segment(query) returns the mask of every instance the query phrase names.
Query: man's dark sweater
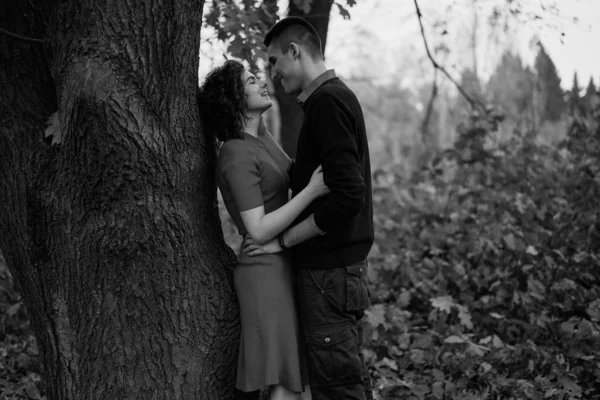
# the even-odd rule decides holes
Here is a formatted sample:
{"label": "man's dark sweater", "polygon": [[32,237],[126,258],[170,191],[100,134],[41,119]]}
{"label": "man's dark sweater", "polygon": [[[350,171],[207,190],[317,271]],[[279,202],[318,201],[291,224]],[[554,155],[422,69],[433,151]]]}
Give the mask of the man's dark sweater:
{"label": "man's dark sweater", "polygon": [[302,221],[314,212],[315,225],[326,234],[308,240],[293,247],[294,261],[298,267],[313,269],[327,269],[344,267],[365,260],[374,240],[370,162],[365,123],[360,105],[354,93],[331,71],[327,71],[322,77],[317,78],[316,83],[325,80],[314,91],[302,92],[309,97],[302,103],[305,118],[299,134],[295,164],[291,170],[292,194],[296,195],[307,185],[313,172],[319,165],[323,165],[324,181],[332,192],[316,200],[299,216],[298,221]]}

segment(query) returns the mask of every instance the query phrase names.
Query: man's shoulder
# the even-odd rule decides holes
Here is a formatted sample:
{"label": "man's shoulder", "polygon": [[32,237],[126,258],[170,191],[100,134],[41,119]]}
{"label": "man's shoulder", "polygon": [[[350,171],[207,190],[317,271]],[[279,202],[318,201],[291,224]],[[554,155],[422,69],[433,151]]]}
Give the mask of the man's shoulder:
{"label": "man's shoulder", "polygon": [[343,93],[347,91],[351,92],[347,85],[338,77],[336,77],[329,80],[324,83],[316,90],[314,94],[325,95],[330,94]]}
{"label": "man's shoulder", "polygon": [[335,78],[326,82],[318,88],[312,96],[312,100],[316,102],[335,100],[336,99],[344,101],[356,99],[356,96],[352,90],[339,78]]}

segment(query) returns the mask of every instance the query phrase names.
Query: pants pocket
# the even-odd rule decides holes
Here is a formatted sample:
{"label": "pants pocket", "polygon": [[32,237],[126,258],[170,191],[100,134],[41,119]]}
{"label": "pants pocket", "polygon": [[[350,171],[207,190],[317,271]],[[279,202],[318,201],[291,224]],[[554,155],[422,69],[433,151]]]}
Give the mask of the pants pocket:
{"label": "pants pocket", "polygon": [[347,325],[339,326],[340,325],[307,329],[305,333],[307,352],[307,362],[310,384],[318,387],[335,386],[355,382],[362,382],[362,362],[358,354],[357,341],[358,329]]}
{"label": "pants pocket", "polygon": [[362,311],[369,307],[369,295],[367,279],[367,266],[366,262],[361,263],[346,267],[346,311]]}

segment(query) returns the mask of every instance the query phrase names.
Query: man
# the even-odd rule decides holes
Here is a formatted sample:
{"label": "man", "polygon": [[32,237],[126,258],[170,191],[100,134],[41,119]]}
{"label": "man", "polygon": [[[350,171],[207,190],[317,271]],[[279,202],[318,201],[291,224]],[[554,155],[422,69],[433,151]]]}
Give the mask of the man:
{"label": "man", "polygon": [[282,233],[276,242],[261,246],[246,242],[243,250],[251,255],[291,248],[295,265],[298,271],[297,286],[301,325],[304,330],[312,398],[316,400],[359,400],[372,399],[369,376],[361,350],[363,340],[362,319],[369,304],[366,257],[373,243],[374,234],[373,229],[370,162],[365,123],[360,105],[354,93],[324,63],[320,39],[314,28],[304,18],[288,17],[275,24],[267,33],[264,42],[267,47],[272,79],[281,83],[286,93],[295,95],[304,112],[303,123],[299,134],[295,164],[290,172],[293,196],[298,193],[308,184],[312,173],[318,165],[322,165],[325,183],[332,192],[312,203],[298,219],[299,223]]}

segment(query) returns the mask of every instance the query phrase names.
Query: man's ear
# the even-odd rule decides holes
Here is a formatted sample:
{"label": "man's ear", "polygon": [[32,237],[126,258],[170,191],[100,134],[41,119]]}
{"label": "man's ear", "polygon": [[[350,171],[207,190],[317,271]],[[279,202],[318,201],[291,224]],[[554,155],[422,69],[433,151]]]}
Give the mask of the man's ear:
{"label": "man's ear", "polygon": [[295,43],[290,43],[290,46],[289,51],[294,58],[298,58],[300,54],[300,47]]}

